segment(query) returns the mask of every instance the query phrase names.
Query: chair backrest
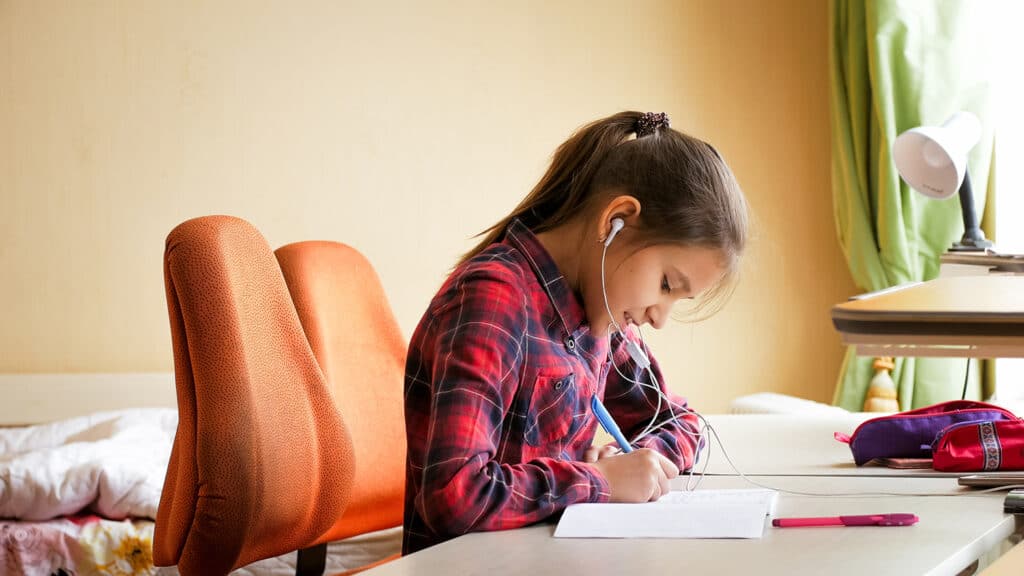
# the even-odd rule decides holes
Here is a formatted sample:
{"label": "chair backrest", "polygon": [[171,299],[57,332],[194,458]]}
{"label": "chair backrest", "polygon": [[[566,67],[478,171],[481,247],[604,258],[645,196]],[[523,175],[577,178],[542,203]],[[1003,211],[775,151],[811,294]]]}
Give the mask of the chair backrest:
{"label": "chair backrest", "polygon": [[310,241],[285,245],[275,252],[309,343],[324,373],[354,444],[356,467],[355,484],[345,513],[320,540],[325,542],[402,524],[406,449],[403,392],[404,365],[407,348],[375,270],[363,255],[349,246],[335,242]]}
{"label": "chair backrest", "polygon": [[353,444],[304,333],[277,262],[261,234],[246,221],[223,215],[186,220],[168,235],[164,259],[165,281],[174,355],[179,421],[158,511],[154,537],[154,560],[156,565],[176,565],[182,574],[224,574],[239,566],[313,545],[342,516],[354,482]]}

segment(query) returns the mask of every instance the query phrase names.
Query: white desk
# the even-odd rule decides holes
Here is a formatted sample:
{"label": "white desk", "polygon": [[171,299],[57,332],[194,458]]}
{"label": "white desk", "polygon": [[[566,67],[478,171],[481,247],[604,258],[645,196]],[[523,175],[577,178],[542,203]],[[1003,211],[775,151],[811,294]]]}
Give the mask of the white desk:
{"label": "white desk", "polygon": [[[592,539],[554,539],[554,524],[543,524],[517,530],[469,534],[364,572],[374,576],[408,576],[425,574],[509,576],[514,575],[536,575],[715,574],[776,574],[881,575],[956,574],[999,544],[1014,531],[1013,517],[1002,514],[1002,494],[944,498],[919,496],[838,498],[808,497],[780,494],[777,516],[819,516],[873,512],[908,512],[918,514],[921,522],[911,527],[818,528],[780,529],[767,526],[762,540]],[[955,479],[913,478],[831,478],[827,483],[812,477],[761,477],[765,483],[794,490],[860,492],[885,490],[942,493],[956,489]],[[737,477],[706,477],[702,486],[712,488],[750,487]]]}
{"label": "white desk", "polygon": [[[959,489],[954,478],[861,475],[853,465],[848,448],[830,437],[837,422],[819,418],[809,420],[775,416],[721,416],[711,419],[740,469],[747,474],[761,474],[754,481],[778,488],[805,492],[858,493],[896,492],[907,496],[808,497],[781,493],[775,516],[817,516],[910,511],[922,520],[912,527],[887,527],[776,529],[766,525],[764,538],[758,540],[598,539],[553,539],[553,522],[516,530],[469,534],[364,572],[371,576],[435,574],[457,575],[484,574],[491,576],[540,575],[699,574],[891,574],[901,576],[921,574],[954,575],[997,547],[1015,531],[1013,515],[1002,514],[1003,493],[977,494]],[[750,488],[739,476],[707,475],[700,486],[708,488]],[[753,434],[759,441],[740,446],[739,440]],[[820,432],[845,453],[820,440]],[[908,495],[958,493],[951,497]]]}
{"label": "white desk", "polygon": [[[909,470],[896,470],[873,464],[857,467],[854,463],[849,445],[838,441],[833,436],[834,432],[852,433],[861,422],[882,415],[875,413],[855,413],[839,418],[828,416],[804,416],[769,414],[731,415],[713,415],[706,418],[718,433],[726,452],[740,472],[746,475],[798,476],[918,477],[955,478],[963,474],[937,472],[931,469]],[[726,459],[719,445],[712,437],[712,451],[706,473],[710,475],[736,475]]]}

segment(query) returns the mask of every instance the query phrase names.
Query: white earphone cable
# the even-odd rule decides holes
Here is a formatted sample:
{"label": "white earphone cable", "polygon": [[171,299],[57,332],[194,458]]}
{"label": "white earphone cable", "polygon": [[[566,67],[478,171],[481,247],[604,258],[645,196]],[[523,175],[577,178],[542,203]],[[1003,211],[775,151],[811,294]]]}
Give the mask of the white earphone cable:
{"label": "white earphone cable", "polygon": [[[620,377],[632,384],[655,391],[657,402],[651,420],[639,434],[629,441],[631,447],[643,438],[672,423],[678,424],[679,430],[695,441],[694,464],[700,459],[702,450],[706,452],[703,465],[695,482],[696,466],[690,467],[684,491],[697,490],[705,475],[711,459],[712,447],[710,441],[706,442],[706,430],[710,431],[731,469],[746,482],[755,486],[797,496],[816,497],[857,497],[872,496],[899,497],[972,496],[1015,488],[1024,488],[1024,485],[1013,485],[999,486],[982,490],[974,490],[966,494],[962,491],[942,493],[907,493],[873,492],[822,493],[788,490],[756,482],[740,471],[728,454],[717,432],[703,415],[675,401],[663,391],[651,366],[646,344],[639,326],[637,331],[642,347],[629,352],[636,365],[647,372],[651,382],[638,381],[626,375],[615,362],[612,353],[612,327],[619,333],[628,349],[629,344],[636,345],[627,336],[611,311],[606,288],[605,263],[608,247],[621,225],[613,228],[603,247],[601,259],[601,286],[604,305],[609,318],[608,343],[608,358]],[[691,428],[691,424],[680,421],[676,413],[677,408],[685,415],[691,415],[698,419],[699,424],[695,433]],[[656,421],[661,411],[663,401],[668,404],[669,417],[660,422]]]}

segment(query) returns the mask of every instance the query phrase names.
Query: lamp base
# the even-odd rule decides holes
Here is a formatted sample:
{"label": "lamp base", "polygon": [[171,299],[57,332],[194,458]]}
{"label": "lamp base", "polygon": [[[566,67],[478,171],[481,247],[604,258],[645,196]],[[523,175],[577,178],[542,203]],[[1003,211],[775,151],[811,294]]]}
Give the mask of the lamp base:
{"label": "lamp base", "polygon": [[950,252],[984,252],[993,246],[992,242],[986,239],[965,239],[953,244],[948,250]]}

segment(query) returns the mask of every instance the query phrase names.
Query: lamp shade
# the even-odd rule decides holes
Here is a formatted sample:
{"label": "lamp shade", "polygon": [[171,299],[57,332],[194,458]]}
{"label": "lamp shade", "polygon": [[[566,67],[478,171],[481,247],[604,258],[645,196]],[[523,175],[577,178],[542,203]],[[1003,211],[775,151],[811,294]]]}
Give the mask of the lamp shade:
{"label": "lamp shade", "polygon": [[981,134],[981,123],[977,116],[969,112],[963,111],[954,114],[940,126],[922,126],[905,131],[897,137],[893,150],[895,165],[900,175],[913,189],[926,196],[942,199],[950,197],[958,191],[967,169],[967,152],[979,141]]}

